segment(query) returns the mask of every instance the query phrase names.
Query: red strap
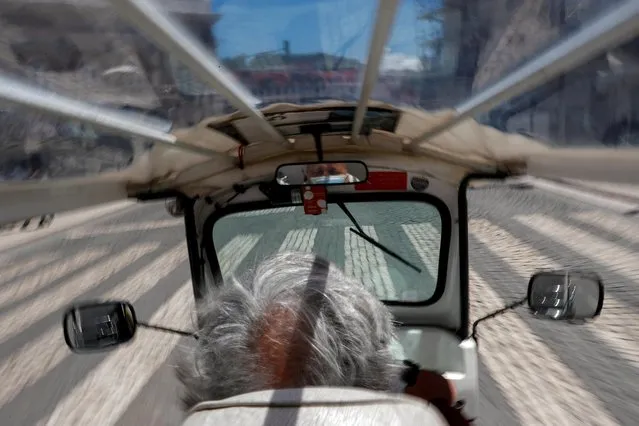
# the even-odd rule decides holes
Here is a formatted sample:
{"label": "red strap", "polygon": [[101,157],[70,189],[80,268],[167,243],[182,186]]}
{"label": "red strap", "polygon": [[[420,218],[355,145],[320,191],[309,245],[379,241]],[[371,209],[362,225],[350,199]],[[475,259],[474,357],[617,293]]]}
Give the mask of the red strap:
{"label": "red strap", "polygon": [[417,376],[415,384],[412,386],[406,386],[405,393],[422,399],[427,401],[440,400],[451,406],[456,402],[456,392],[454,386],[444,377],[437,373],[425,370],[420,370]]}
{"label": "red strap", "polygon": [[244,169],[244,153],[245,149],[244,145],[239,145],[238,148],[238,166],[240,169]]}

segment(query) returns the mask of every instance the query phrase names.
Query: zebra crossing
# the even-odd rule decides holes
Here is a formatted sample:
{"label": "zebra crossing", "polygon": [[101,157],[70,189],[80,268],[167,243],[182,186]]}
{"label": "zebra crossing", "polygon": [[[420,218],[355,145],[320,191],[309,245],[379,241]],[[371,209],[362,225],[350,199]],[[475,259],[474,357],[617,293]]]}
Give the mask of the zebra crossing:
{"label": "zebra crossing", "polygon": [[[60,322],[62,309],[74,301],[86,299],[126,299],[134,304],[140,317],[159,324],[188,329],[193,326],[193,296],[188,274],[188,262],[181,221],[155,215],[149,219],[80,226],[61,235],[66,252],[45,246],[33,256],[3,258],[0,275],[0,396],[0,417],[3,425],[127,425],[134,411],[144,421],[144,411],[178,410],[179,388],[168,392],[175,400],[152,399],[157,406],[148,409],[135,402],[159,391],[153,381],[158,372],[170,370],[181,337],[142,329],[133,343],[108,353],[82,356],[71,353],[64,343]],[[639,417],[639,409],[634,402],[639,396],[639,315],[637,308],[639,271],[631,245],[639,242],[639,222],[600,211],[586,210],[555,217],[539,214],[516,214],[508,221],[484,215],[470,219],[471,263],[471,315],[474,319],[524,294],[528,278],[535,270],[583,267],[600,272],[608,286],[603,314],[597,321],[577,328],[531,319],[524,311],[497,318],[480,327],[480,360],[500,395],[487,395],[502,402],[504,410],[521,425],[624,425]],[[288,222],[282,220],[278,239],[271,233],[242,228],[229,231],[230,239],[217,248],[224,278],[240,274],[271,252],[293,250],[316,253],[319,249],[342,253],[345,272],[367,283],[382,298],[422,297],[424,293],[406,286],[409,279],[400,280],[393,259],[349,231],[350,226],[333,226],[329,237],[326,227],[287,228]],[[440,231],[429,223],[399,224],[400,233],[392,234],[364,224],[364,232],[423,265],[426,274],[437,277]],[[242,220],[296,213],[293,208],[239,214]],[[491,420],[479,424],[510,424],[497,412],[481,414]],[[542,243],[556,247],[552,251],[541,249]],[[163,386],[177,386],[176,380]]]}

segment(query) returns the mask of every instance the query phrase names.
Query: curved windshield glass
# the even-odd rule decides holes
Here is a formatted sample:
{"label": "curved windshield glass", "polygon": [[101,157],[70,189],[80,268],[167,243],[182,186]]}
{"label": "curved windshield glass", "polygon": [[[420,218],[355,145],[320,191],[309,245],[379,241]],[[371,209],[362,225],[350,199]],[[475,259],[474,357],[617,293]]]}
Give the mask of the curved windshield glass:
{"label": "curved windshield glass", "polygon": [[449,230],[442,230],[442,218],[437,208],[428,203],[412,201],[394,201],[390,202],[361,202],[345,203],[346,207],[359,224],[365,234],[399,256],[401,260],[386,253],[351,230],[355,228],[346,215],[337,205],[329,204],[326,213],[318,216],[305,215],[302,207],[287,207],[228,214],[214,223],[212,239],[218,265],[225,283],[234,277],[250,279],[250,275],[263,259],[278,252],[287,251],[298,251],[315,253],[337,264],[346,274],[356,278],[370,288],[381,300],[397,302],[428,302],[435,294],[439,282],[442,286],[446,268],[440,271],[440,260],[445,261],[446,253],[442,253],[442,232],[447,240]]}
{"label": "curved windshield glass", "polygon": [[[204,118],[237,110],[228,99],[196,78],[176,56],[144,34],[108,1],[6,0],[0,8],[0,71],[7,75],[72,98],[117,109],[128,109],[166,119],[178,127],[191,126]],[[400,0],[379,67],[379,76],[369,98],[431,110],[454,107],[496,82],[520,66],[629,0]],[[378,2],[367,0],[148,0],[219,61],[262,106],[275,102],[312,103],[328,99],[354,101],[360,97],[364,72],[369,63],[368,56],[377,16]],[[639,55],[637,38],[613,49],[572,71],[476,117],[483,122],[504,131],[522,133],[554,145],[583,146],[637,146],[639,142],[639,109],[637,91]],[[39,114],[24,113],[10,105],[0,105],[1,113],[13,124],[1,127],[0,149],[16,161],[27,161],[31,152],[43,150],[43,158],[52,158],[52,166],[38,176],[77,176],[127,168],[135,152],[130,141],[105,138],[95,144],[102,132],[80,127],[78,123],[62,123]],[[0,168],[8,170],[19,168],[12,159]]]}

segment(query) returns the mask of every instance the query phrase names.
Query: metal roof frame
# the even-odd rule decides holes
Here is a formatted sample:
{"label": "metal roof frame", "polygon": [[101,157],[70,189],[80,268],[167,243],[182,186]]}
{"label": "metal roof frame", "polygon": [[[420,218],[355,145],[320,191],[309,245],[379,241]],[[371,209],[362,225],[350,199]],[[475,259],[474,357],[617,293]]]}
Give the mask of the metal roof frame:
{"label": "metal roof frame", "polygon": [[[485,89],[456,106],[456,116],[451,120],[414,138],[406,148],[413,149],[420,143],[449,129],[465,119],[489,110],[500,103],[537,87],[639,34],[639,0],[627,0],[626,2],[565,39]],[[256,101],[248,89],[241,85],[201,43],[148,0],[110,0],[116,11],[158,45],[181,60],[197,77],[217,91],[241,112],[253,119],[268,139],[263,142],[276,142],[290,148],[290,144],[256,107]],[[0,76],[0,99],[55,115],[85,122],[128,136],[137,136],[185,150],[211,156],[227,156],[215,151],[179,142],[168,130],[145,124],[129,115],[46,91],[8,76]],[[351,133],[352,139],[357,140],[362,126],[370,95],[376,83],[387,39],[390,34],[399,0],[379,0],[375,27],[370,41],[368,59]]]}
{"label": "metal roof frame", "polygon": [[617,46],[639,34],[639,0],[627,0],[625,3],[605,14],[558,43],[493,84],[453,108],[457,113],[453,119],[414,138],[408,147],[413,148],[422,142],[444,132],[464,120],[489,110],[501,103],[535,88],[561,75],[574,69],[608,50]]}
{"label": "metal roof frame", "polygon": [[156,118],[152,120],[156,125],[149,124],[148,118],[136,113],[119,111],[77,100],[25,83],[16,78],[0,75],[0,99],[52,115],[88,123],[127,137],[138,137],[161,144],[166,145],[186,151],[213,157],[219,157],[224,155],[216,151],[180,142],[174,135],[170,133],[171,123]]}
{"label": "metal roof frame", "polygon": [[374,89],[378,79],[379,69],[386,45],[388,39],[395,19],[395,15],[399,5],[399,0],[379,0],[378,4],[377,13],[374,29],[370,42],[368,57],[357,107],[354,117],[351,135],[352,140],[357,141],[364,119],[367,109],[370,96]]}
{"label": "metal roof frame", "polygon": [[259,102],[248,89],[241,85],[213,54],[206,49],[197,39],[151,2],[146,0],[110,0],[119,15],[157,44],[162,49],[178,58],[188,69],[204,83],[217,91],[231,103],[234,107],[254,120],[259,127],[269,138],[286,146],[290,145],[286,139],[264,116],[255,106]]}

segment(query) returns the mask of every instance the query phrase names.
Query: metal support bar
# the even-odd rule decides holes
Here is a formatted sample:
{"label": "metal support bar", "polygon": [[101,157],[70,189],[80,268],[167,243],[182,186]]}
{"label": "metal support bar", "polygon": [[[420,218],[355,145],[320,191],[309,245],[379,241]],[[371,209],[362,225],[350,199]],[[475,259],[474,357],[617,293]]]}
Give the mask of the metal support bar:
{"label": "metal support bar", "polygon": [[146,0],[110,0],[118,14],[156,43],[168,53],[173,55],[178,59],[202,81],[218,92],[240,111],[253,119],[268,138],[281,143],[290,148],[290,145],[284,137],[263,115],[255,106],[260,101],[252,95],[248,89],[241,85],[229,71],[224,68],[214,55],[210,52],[191,34],[181,27],[157,6]]}
{"label": "metal support bar", "polygon": [[[37,110],[50,115],[88,123],[120,135],[129,137],[134,136],[182,150],[214,157],[224,156],[219,152],[191,145],[178,142],[175,136],[169,132],[171,124],[163,120],[155,118],[151,120],[147,117],[134,118],[135,113],[119,111],[91,104],[87,102],[72,99],[26,83],[14,78],[0,74],[0,99],[32,109]],[[158,125],[150,125],[149,120]]]}
{"label": "metal support bar", "polygon": [[598,18],[592,23],[565,39],[497,82],[455,107],[457,114],[455,118],[420,135],[411,141],[410,148],[447,130],[462,121],[477,114],[488,111],[502,102],[531,90],[577,67],[632,38],[639,34],[639,0],[628,0],[623,4],[616,7],[608,13]]}
{"label": "metal support bar", "polygon": [[380,64],[383,57],[386,44],[393,25],[396,12],[399,4],[399,0],[379,0],[378,5],[374,31],[371,38],[368,57],[358,103],[353,122],[351,137],[356,142],[362,127],[370,96],[377,83]]}

